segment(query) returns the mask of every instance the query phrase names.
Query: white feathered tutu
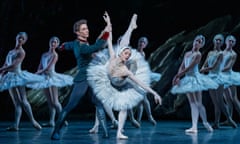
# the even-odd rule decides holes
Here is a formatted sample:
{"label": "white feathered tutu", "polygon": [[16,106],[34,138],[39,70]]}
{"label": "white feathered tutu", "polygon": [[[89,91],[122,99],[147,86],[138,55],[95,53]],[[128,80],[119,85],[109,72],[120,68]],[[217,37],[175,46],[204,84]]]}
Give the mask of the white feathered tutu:
{"label": "white feathered tutu", "polygon": [[51,72],[51,74],[47,75],[48,74],[41,75],[43,76],[45,80],[41,82],[36,83],[28,85],[27,86],[33,89],[47,88],[51,86],[62,87],[69,86],[73,84],[73,77],[69,75],[57,73],[55,72]]}
{"label": "white feathered tutu", "polygon": [[[126,78],[125,85],[121,87],[116,87],[112,85],[111,79],[108,74],[107,69],[108,62],[109,58],[109,54],[108,49],[104,49],[96,54],[96,56],[91,62],[87,70],[87,79],[94,92],[99,100],[113,108],[115,110],[120,111],[118,110],[123,110],[130,109],[137,105],[137,104],[144,99],[143,95],[145,91],[132,81],[130,79]],[[141,54],[134,49],[133,48],[131,57],[128,64],[126,65],[134,65],[135,77],[140,80],[146,85],[149,86],[150,84],[150,68],[148,64],[141,55]]]}
{"label": "white feathered tutu", "polygon": [[31,73],[25,70],[19,70],[16,72],[8,72],[4,75],[2,77],[0,81],[0,91],[6,90],[14,87],[21,86],[25,86],[33,84],[37,82],[39,82],[44,81],[44,77],[42,76],[40,76],[36,74]]}

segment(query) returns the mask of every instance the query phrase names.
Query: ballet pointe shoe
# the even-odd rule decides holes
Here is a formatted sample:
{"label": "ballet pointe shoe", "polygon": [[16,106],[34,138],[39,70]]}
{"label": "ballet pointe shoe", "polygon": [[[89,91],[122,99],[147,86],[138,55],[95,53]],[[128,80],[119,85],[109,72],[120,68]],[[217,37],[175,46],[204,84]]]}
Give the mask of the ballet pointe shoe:
{"label": "ballet pointe shoe", "polygon": [[38,130],[41,130],[42,129],[41,125],[37,122],[35,122],[37,121],[33,122],[33,127]]}
{"label": "ballet pointe shoe", "polygon": [[19,129],[19,128],[15,126],[11,126],[7,128],[6,127],[6,131],[18,131]]}
{"label": "ballet pointe shoe", "polygon": [[128,139],[128,136],[123,135],[122,133],[118,133],[117,135],[117,139],[123,139],[121,140]]}
{"label": "ballet pointe shoe", "polygon": [[64,122],[64,126],[68,126],[68,121],[66,119]]}
{"label": "ballet pointe shoe", "polygon": [[136,127],[136,128],[140,128],[140,124],[137,120],[133,119],[131,121],[132,125]]}
{"label": "ballet pointe shoe", "polygon": [[98,133],[99,127],[99,125],[94,125],[93,128],[92,127],[89,131],[89,133],[95,134]]}
{"label": "ballet pointe shoe", "polygon": [[203,123],[204,127],[210,132],[213,132],[213,129],[209,123]]}
{"label": "ballet pointe shoe", "polygon": [[185,132],[186,133],[198,133],[198,130],[194,128],[188,128],[190,129],[186,129]]}
{"label": "ballet pointe shoe", "polygon": [[136,20],[137,22],[137,14],[134,14],[131,20],[131,23],[130,24],[132,29],[136,29],[137,27]]}
{"label": "ballet pointe shoe", "polygon": [[236,123],[234,123],[236,122],[231,119],[228,120],[229,125],[233,127],[233,128],[237,128],[238,127]]}
{"label": "ballet pointe shoe", "polygon": [[54,127],[55,125],[55,123],[51,122],[47,122],[49,123],[44,123],[43,122],[42,127]]}
{"label": "ballet pointe shoe", "polygon": [[157,123],[151,115],[149,118],[149,121],[154,125],[158,124]]}

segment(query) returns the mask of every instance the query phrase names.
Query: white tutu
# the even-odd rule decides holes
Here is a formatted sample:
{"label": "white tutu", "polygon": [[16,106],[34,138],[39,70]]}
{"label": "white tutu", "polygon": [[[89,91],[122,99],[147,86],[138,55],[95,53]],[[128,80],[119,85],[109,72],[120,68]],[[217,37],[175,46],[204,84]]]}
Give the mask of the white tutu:
{"label": "white tutu", "polygon": [[40,76],[36,74],[31,73],[25,70],[21,70],[17,72],[8,72],[4,75],[2,77],[0,82],[1,88],[0,86],[0,91],[6,90],[14,87],[21,86],[27,86],[28,83],[30,85],[35,83],[38,82],[44,81],[44,77],[42,76]]}
{"label": "white tutu", "polygon": [[151,82],[156,82],[160,80],[162,75],[159,73],[153,72],[152,71],[150,75],[151,77]]}
{"label": "white tutu", "polygon": [[231,85],[239,86],[240,84],[240,73],[238,72],[236,72],[232,70],[231,70],[227,72],[222,72],[225,77],[228,77],[229,84],[225,84],[224,87],[226,88],[230,86]]}
{"label": "white tutu", "polygon": [[69,75],[57,73],[56,72],[52,72],[51,75],[42,75],[45,79],[46,80],[37,83],[26,85],[29,87],[33,89],[47,88],[51,86],[62,87],[69,86],[73,84],[73,77]]}
{"label": "white tutu", "polygon": [[219,73],[209,73],[207,76],[213,80],[220,85],[230,85],[231,83],[231,82],[229,78],[230,77],[226,75],[221,72],[217,72]]}
{"label": "white tutu", "polygon": [[183,93],[194,92],[206,90],[211,89],[217,89],[219,85],[214,81],[207,76],[199,73],[198,72],[193,75],[187,75],[183,77],[180,81],[178,85],[174,85],[171,90],[171,93],[175,94],[178,93]]}
{"label": "white tutu", "polygon": [[[143,95],[145,91],[129,79],[127,77],[126,81],[126,85],[120,90],[119,88],[114,87],[111,83],[110,77],[109,76],[107,72],[107,66],[109,58],[108,50],[104,49],[96,54],[96,56],[91,62],[87,70],[87,79],[90,85],[93,89],[98,99],[99,99],[104,103],[108,105],[117,111],[125,109],[130,109],[137,105],[137,104],[144,99]],[[135,61],[136,63],[137,68],[134,73],[136,78],[142,81],[145,85],[149,86],[150,84],[150,68],[148,64],[141,55],[140,53],[133,49],[131,58],[130,63]]]}

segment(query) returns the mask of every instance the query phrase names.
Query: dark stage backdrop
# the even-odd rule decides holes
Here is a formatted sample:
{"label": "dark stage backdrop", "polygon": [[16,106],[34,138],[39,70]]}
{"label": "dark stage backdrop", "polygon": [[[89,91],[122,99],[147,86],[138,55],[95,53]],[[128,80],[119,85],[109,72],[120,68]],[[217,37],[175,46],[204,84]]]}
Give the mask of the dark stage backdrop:
{"label": "dark stage backdrop", "polygon": [[[102,15],[106,9],[111,17],[113,28],[113,40],[115,41],[120,35],[124,33],[127,28],[131,17],[133,13],[138,13],[138,19],[137,21],[138,27],[133,33],[131,41],[131,46],[136,47],[137,39],[141,36],[147,36],[149,39],[149,45],[146,51],[147,55],[147,58],[170,37],[182,31],[190,31],[204,25],[213,19],[229,14],[235,17],[238,17],[239,13],[236,2],[232,0],[222,2],[215,0],[202,0],[200,1],[180,0],[110,0],[49,0],[1,0],[0,5],[0,56],[0,66],[4,63],[5,57],[10,49],[14,48],[15,44],[15,36],[20,31],[27,31],[29,38],[24,47],[26,51],[26,57],[23,63],[22,68],[35,73],[40,59],[41,53],[47,51],[49,38],[54,35],[59,37],[62,42],[74,39],[74,35],[72,29],[73,23],[77,20],[84,18],[88,20],[90,35],[89,42],[93,43],[105,25]],[[14,112],[13,105],[7,91],[5,91],[0,93],[0,119],[12,119]],[[76,64],[72,53],[65,52],[63,53],[59,53],[59,60],[56,66],[56,72],[64,72],[73,68]],[[95,109],[89,106],[91,112]],[[82,112],[88,112],[85,108]]]}

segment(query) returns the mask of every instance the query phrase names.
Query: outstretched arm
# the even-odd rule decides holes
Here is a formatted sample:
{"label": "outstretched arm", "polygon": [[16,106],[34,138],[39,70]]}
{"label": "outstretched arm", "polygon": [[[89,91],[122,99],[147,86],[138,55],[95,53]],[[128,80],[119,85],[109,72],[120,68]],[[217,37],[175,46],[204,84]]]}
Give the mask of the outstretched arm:
{"label": "outstretched arm", "polygon": [[132,72],[128,71],[128,75],[131,80],[132,80],[145,90],[150,93],[153,94],[155,102],[159,104],[162,104],[162,100],[160,95],[158,95],[158,93],[154,91],[151,87],[147,86],[141,81],[136,78],[133,74]]}

